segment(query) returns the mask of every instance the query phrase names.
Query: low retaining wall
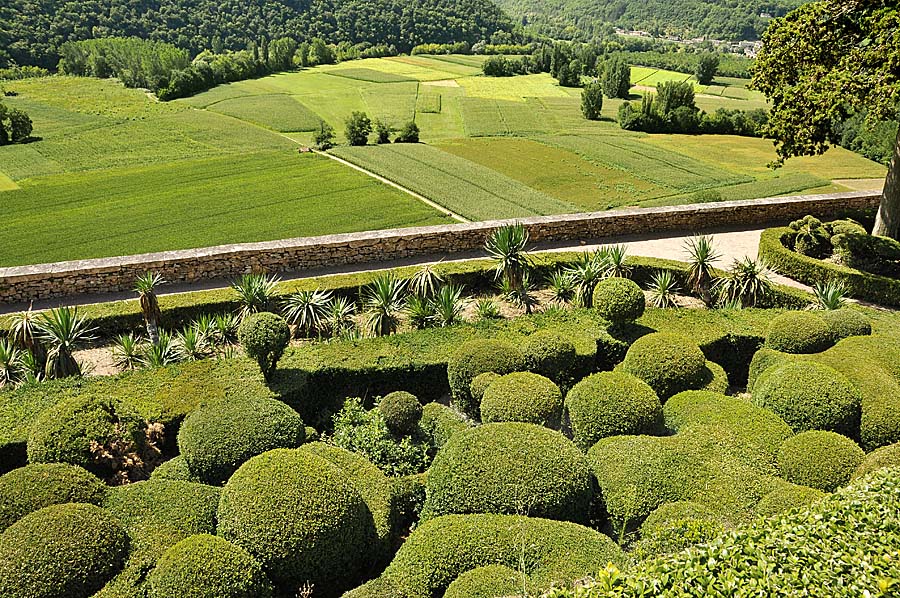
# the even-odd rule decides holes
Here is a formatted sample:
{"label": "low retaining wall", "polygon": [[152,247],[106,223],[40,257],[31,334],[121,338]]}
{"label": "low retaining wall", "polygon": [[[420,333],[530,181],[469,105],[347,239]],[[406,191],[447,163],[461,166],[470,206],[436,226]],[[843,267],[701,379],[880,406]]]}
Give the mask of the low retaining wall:
{"label": "low retaining wall", "polygon": [[[490,230],[513,221],[492,221],[476,223],[388,230],[231,245],[137,255],[4,268],[0,268],[0,304],[16,303],[67,296],[131,290],[136,278],[147,271],[159,271],[167,281],[187,283],[231,277],[250,272],[282,273],[329,266],[372,263],[428,254],[452,254],[481,248]],[[823,219],[849,211],[877,208],[881,195],[876,192],[846,193],[699,204],[517,219],[527,227],[533,242],[563,242],[672,231],[694,232],[729,226],[761,226],[790,221],[811,213]]]}

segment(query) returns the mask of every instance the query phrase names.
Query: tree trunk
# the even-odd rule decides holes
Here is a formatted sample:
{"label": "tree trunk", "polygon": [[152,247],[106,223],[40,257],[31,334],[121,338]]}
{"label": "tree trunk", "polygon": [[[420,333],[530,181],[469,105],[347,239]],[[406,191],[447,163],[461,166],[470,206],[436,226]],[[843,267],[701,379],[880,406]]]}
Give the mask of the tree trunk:
{"label": "tree trunk", "polygon": [[886,179],[882,198],[875,224],[873,234],[900,240],[900,129],[898,134],[890,167]]}

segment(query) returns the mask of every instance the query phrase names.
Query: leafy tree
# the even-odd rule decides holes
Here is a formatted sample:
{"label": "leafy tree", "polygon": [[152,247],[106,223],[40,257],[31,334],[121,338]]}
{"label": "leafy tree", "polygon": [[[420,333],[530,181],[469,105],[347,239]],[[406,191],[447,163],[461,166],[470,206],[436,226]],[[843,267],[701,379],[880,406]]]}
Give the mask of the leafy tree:
{"label": "leafy tree", "polygon": [[584,117],[589,120],[600,120],[603,103],[603,86],[596,80],[588,84],[584,89],[582,93],[582,102],[581,106]]}
{"label": "leafy tree", "polygon": [[320,124],[320,129],[316,132],[315,139],[315,144],[317,149],[324,151],[334,147],[335,141],[335,130],[331,125],[323,121]]}
{"label": "leafy tree", "polygon": [[613,59],[606,63],[603,75],[603,92],[609,98],[613,98],[628,99],[631,85],[631,68],[622,55],[616,55]]}
{"label": "leafy tree", "polygon": [[9,108],[0,102],[0,145],[23,142],[29,138],[33,129],[32,121],[25,112],[16,108]]}
{"label": "leafy tree", "polygon": [[395,143],[419,143],[420,135],[420,130],[416,122],[410,121],[403,126],[395,139]]}
{"label": "leafy tree", "polygon": [[386,144],[390,143],[390,136],[393,131],[393,129],[390,124],[380,119],[376,119],[374,123],[374,127],[377,137],[376,144]]}
{"label": "leafy tree", "polygon": [[[848,117],[854,110],[867,109],[870,122],[897,118],[900,99],[900,11],[895,0],[824,0],[806,5],[774,22],[764,37],[764,47],[754,68],[753,86],[766,94],[772,105],[766,135],[774,139],[779,157],[776,167],[792,156],[821,154],[838,141],[835,125]],[[900,134],[898,134],[874,230],[874,234],[900,239]]]}
{"label": "leafy tree", "polygon": [[701,56],[694,74],[701,85],[707,85],[711,84],[717,73],[720,61],[719,56],[713,53],[708,53]]}
{"label": "leafy tree", "polygon": [[695,109],[695,94],[693,86],[690,82],[666,81],[657,86],[657,95],[656,102],[658,112],[664,117],[679,108],[684,107]]}
{"label": "leafy tree", "polygon": [[371,133],[373,128],[372,123],[368,116],[363,112],[354,111],[346,121],[345,135],[351,146],[365,146],[368,142],[368,138]]}
{"label": "leafy tree", "polygon": [[315,38],[312,42],[310,47],[308,60],[309,64],[313,66],[327,64],[332,64],[335,62],[336,58],[332,50],[326,45],[325,41],[319,38]]}

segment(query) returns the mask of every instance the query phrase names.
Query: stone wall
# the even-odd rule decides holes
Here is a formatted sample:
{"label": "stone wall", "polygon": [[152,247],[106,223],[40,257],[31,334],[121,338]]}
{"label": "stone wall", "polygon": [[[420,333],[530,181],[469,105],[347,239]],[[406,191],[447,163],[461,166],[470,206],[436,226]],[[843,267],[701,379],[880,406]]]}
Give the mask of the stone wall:
{"label": "stone wall", "polygon": [[[364,264],[430,254],[450,254],[480,249],[488,232],[509,221],[475,223],[400,229],[231,245],[139,255],[4,268],[0,268],[0,304],[20,303],[33,300],[130,290],[138,276],[147,271],[159,271],[167,281],[187,283],[231,277],[250,272],[284,273],[337,265]],[[878,206],[881,194],[873,192],[849,193],[636,209],[521,219],[534,242],[557,242],[589,240],[628,235],[680,231],[691,233],[723,227],[753,227],[786,222],[811,213],[825,219],[849,209],[870,209]]]}

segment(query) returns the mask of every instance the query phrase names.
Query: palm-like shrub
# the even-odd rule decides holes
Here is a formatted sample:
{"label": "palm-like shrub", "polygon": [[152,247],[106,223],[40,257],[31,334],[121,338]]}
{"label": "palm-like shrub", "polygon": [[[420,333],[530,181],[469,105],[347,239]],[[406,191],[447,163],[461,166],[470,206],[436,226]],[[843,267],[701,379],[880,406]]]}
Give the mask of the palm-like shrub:
{"label": "palm-like shrub", "polygon": [[423,298],[429,298],[433,297],[444,282],[443,276],[436,270],[433,264],[424,265],[410,278],[409,285],[409,291],[413,294]]}
{"label": "palm-like shrub", "polygon": [[156,287],[165,282],[161,274],[157,272],[147,272],[136,279],[134,290],[139,296],[141,310],[143,315],[149,338],[152,344],[158,342],[158,333],[159,321],[161,314],[156,293]]}
{"label": "palm-like shrub", "polygon": [[430,302],[434,313],[434,321],[438,326],[445,327],[458,323],[462,318],[462,313],[465,307],[465,301],[463,298],[463,288],[457,285],[449,284],[442,287]]}
{"label": "palm-like shrub", "polygon": [[712,237],[707,235],[699,235],[689,239],[685,242],[684,249],[687,255],[689,266],[687,283],[692,291],[708,304],[712,304],[712,297],[711,290],[714,278],[714,263],[721,258],[721,254],[714,248]]}
{"label": "palm-like shrub", "polygon": [[22,376],[22,372],[23,368],[20,350],[8,339],[0,339],[0,388],[18,383]]}
{"label": "palm-like shrub", "polygon": [[237,332],[240,322],[239,316],[231,313],[223,313],[215,316],[213,320],[213,326],[215,337],[215,342],[220,345],[232,344],[237,342]]}
{"label": "palm-like shrub", "polygon": [[40,340],[46,344],[49,348],[45,370],[45,376],[50,379],[62,378],[81,375],[81,367],[75,359],[73,353],[77,348],[93,339],[92,331],[86,319],[78,314],[78,307],[61,307],[42,314],[38,320],[37,325]]}
{"label": "palm-like shrub", "polygon": [[301,332],[307,337],[313,334],[320,334],[326,325],[329,306],[333,296],[332,291],[322,291],[318,289],[314,291],[306,290],[290,294],[285,299],[282,306],[282,313],[288,324],[296,327],[296,331]]}
{"label": "palm-like shrub", "polygon": [[344,297],[335,297],[327,307],[327,324],[333,338],[341,337],[354,328],[355,324],[353,318],[356,310],[355,306],[351,301]]}
{"label": "palm-like shrub", "polygon": [[605,275],[609,277],[628,278],[631,273],[631,267],[627,265],[627,247],[624,245],[614,245],[616,246],[605,247],[600,250],[605,268]]}
{"label": "palm-like shrub", "polygon": [[482,298],[477,301],[475,307],[477,315],[480,320],[492,320],[499,319],[501,315],[499,307],[495,301],[489,298]]}
{"label": "palm-like shrub", "polygon": [[241,318],[253,313],[268,311],[274,304],[277,297],[276,289],[280,279],[274,276],[270,277],[263,274],[246,274],[236,281],[232,282],[231,288],[237,293],[240,306],[240,314]]}
{"label": "palm-like shrub", "polygon": [[527,313],[531,313],[532,304],[527,299],[528,292],[524,287],[525,277],[531,266],[531,259],[526,250],[529,238],[528,232],[520,222],[498,228],[491,232],[485,244],[485,250],[491,258],[495,260],[495,278],[502,281],[515,293],[522,299]]}
{"label": "palm-like shrub", "polygon": [[847,288],[843,281],[816,282],[814,289],[815,302],[811,307],[812,309],[825,310],[831,311],[840,309],[846,305]]}
{"label": "palm-like shrub", "polygon": [[579,254],[574,263],[565,270],[565,274],[569,276],[573,282],[576,301],[580,306],[589,308],[593,306],[593,295],[594,289],[599,282],[604,279],[607,267],[604,250],[599,250],[595,252],[586,252]]}
{"label": "palm-like shrub", "polygon": [[557,270],[550,274],[547,280],[548,287],[552,294],[552,301],[559,304],[565,304],[570,302],[575,298],[576,284],[571,274],[567,271]]}
{"label": "palm-like shrub", "polygon": [[158,334],[158,341],[147,345],[144,350],[141,359],[143,364],[148,367],[154,368],[163,367],[180,361],[180,355],[175,341],[169,333],[161,329]]}
{"label": "palm-like shrub", "polygon": [[424,329],[430,326],[434,323],[435,315],[435,307],[432,301],[418,294],[412,294],[407,297],[404,310],[410,324],[417,329]]}
{"label": "palm-like shrub", "polygon": [[400,323],[400,318],[404,305],[404,295],[406,288],[406,281],[395,277],[392,272],[386,272],[375,279],[362,292],[363,303],[368,313],[366,321],[367,332],[375,336],[386,336],[395,333]]}
{"label": "palm-like shrub", "polygon": [[112,356],[116,367],[121,370],[126,371],[134,370],[141,366],[144,349],[141,338],[133,333],[119,335],[115,340],[112,350]]}
{"label": "palm-like shrub", "polygon": [[23,362],[30,362],[30,374],[37,378],[43,375],[47,357],[47,351],[41,339],[38,324],[38,315],[30,308],[26,311],[14,314],[10,318],[9,336],[15,346],[28,352],[32,359],[23,358]]}
{"label": "palm-like shrub", "polygon": [[665,270],[660,270],[654,274],[648,287],[649,290],[650,300],[654,307],[661,308],[670,308],[677,307],[676,296],[679,290],[680,290],[671,271]]}
{"label": "palm-like shrub", "polygon": [[211,356],[213,351],[207,339],[196,327],[188,326],[178,333],[174,339],[175,347],[179,360],[188,361],[192,361],[201,360]]}
{"label": "palm-like shrub", "polygon": [[716,282],[715,288],[718,292],[719,299],[723,305],[745,307],[743,308],[754,307],[769,294],[772,284],[769,270],[764,261],[753,260],[749,256],[739,260],[735,260],[727,274]]}

